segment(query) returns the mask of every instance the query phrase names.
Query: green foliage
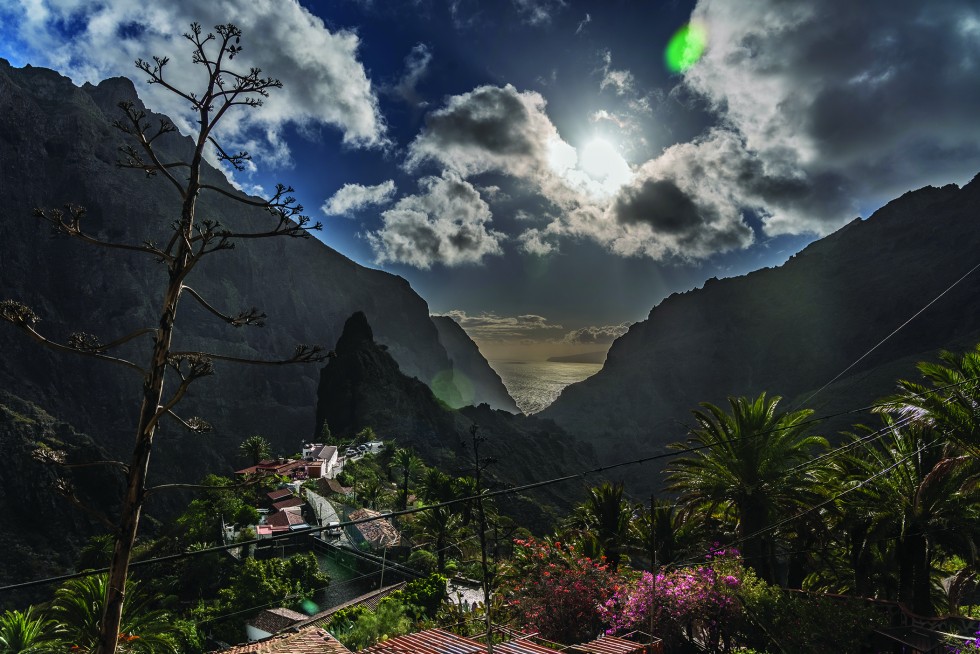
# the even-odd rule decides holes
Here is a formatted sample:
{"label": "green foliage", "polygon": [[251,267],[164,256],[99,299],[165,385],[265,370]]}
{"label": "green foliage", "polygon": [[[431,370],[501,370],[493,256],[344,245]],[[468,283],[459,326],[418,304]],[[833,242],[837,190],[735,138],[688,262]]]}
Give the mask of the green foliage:
{"label": "green foliage", "polygon": [[701,520],[717,519],[733,527],[748,562],[765,581],[775,579],[775,556],[779,537],[787,539],[791,531],[759,533],[767,526],[817,503],[820,499],[815,467],[804,467],[816,450],[828,447],[827,439],[810,434],[807,420],[813,411],[806,410],[777,413],[776,409],[781,397],[767,398],[764,392],[756,398],[729,397],[730,413],[709,403],[701,403],[702,410],[693,411],[697,426],[687,443],[673,446],[687,452],[669,464],[668,490],[677,492],[687,514]]}
{"label": "green foliage", "polygon": [[330,428],[326,420],[324,420],[321,430],[320,436],[321,442],[325,444],[329,444],[332,440],[333,436],[331,432]]}
{"label": "green foliage", "polygon": [[248,437],[239,445],[239,452],[242,457],[251,462],[252,465],[256,465],[261,461],[271,457],[271,444],[263,437],[257,434]]}
{"label": "green foliage", "polygon": [[413,630],[412,622],[407,615],[407,606],[399,601],[385,601],[379,604],[375,611],[366,611],[357,617],[355,621],[345,630],[336,632],[334,636],[350,649],[356,651],[372,645],[383,639],[405,634]]}
{"label": "green foliage", "polygon": [[24,611],[6,611],[0,618],[0,654],[55,654],[62,651],[64,647],[59,638],[63,633],[63,629],[54,621],[46,617],[35,607],[29,607]]}
{"label": "green foliage", "polygon": [[404,588],[394,592],[382,600],[382,602],[395,601],[405,604],[408,611],[415,617],[434,617],[441,604],[447,597],[447,578],[440,574],[434,573],[424,577],[408,582]]}
{"label": "green foliage", "polygon": [[208,475],[202,480],[201,484],[212,488],[203,491],[201,497],[192,501],[182,515],[177,518],[176,523],[181,533],[181,540],[186,544],[201,542],[218,542],[222,537],[222,524],[252,525],[258,522],[260,516],[254,507],[251,489],[233,488],[236,484],[234,480],[216,475]]}
{"label": "green foliage", "polygon": [[[74,651],[93,653],[99,641],[99,627],[106,595],[107,575],[93,575],[70,580],[57,590],[51,614],[64,628],[64,640]],[[131,581],[126,584],[125,600],[123,608],[118,651],[135,654],[160,654],[177,652],[175,641],[176,629],[169,614],[149,608],[149,598],[141,593],[136,583]]]}
{"label": "green foliage", "polygon": [[746,644],[757,649],[774,652],[792,652],[802,654],[822,654],[826,652],[836,652],[842,654],[859,654],[867,643],[873,630],[887,623],[886,616],[861,600],[842,597],[808,595],[788,592],[776,587],[763,584],[739,588],[739,592],[748,621],[740,638]]}
{"label": "green foliage", "polygon": [[417,549],[411,553],[407,561],[408,567],[423,573],[432,573],[437,571],[438,563],[438,556],[424,549]]}

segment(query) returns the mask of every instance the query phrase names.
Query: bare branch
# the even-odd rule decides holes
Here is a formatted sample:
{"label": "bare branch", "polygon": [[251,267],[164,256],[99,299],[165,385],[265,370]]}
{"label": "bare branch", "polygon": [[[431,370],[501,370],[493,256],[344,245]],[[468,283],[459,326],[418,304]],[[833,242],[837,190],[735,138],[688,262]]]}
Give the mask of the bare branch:
{"label": "bare branch", "polygon": [[104,241],[94,237],[82,231],[80,224],[86,213],[84,208],[76,205],[68,204],[64,206],[68,214],[59,209],[51,209],[47,211],[38,208],[34,208],[34,216],[51,224],[53,232],[76,238],[88,243],[108,248],[140,252],[150,254],[161,260],[171,260],[170,255],[152,245],[149,241],[141,245],[134,245]]}
{"label": "bare branch", "polygon": [[169,410],[167,414],[187,429],[194,433],[209,433],[213,431],[213,426],[202,418],[195,416],[185,420],[179,417],[173,410]]}
{"label": "bare branch", "polygon": [[71,481],[65,478],[59,478],[55,483],[56,490],[72,504],[83,511],[93,516],[109,529],[110,533],[117,533],[117,527],[113,521],[109,519],[107,515],[100,511],[82,502],[75,493],[73,485]]}
{"label": "bare branch", "polygon": [[199,352],[175,352],[170,355],[183,357],[200,356],[215,360],[254,365],[266,365],[273,366],[315,362],[321,362],[329,358],[333,358],[337,355],[332,351],[325,351],[323,347],[318,345],[304,345],[298,345],[291,358],[279,360],[268,360],[252,359]]}
{"label": "bare branch", "polygon": [[209,135],[208,139],[216,149],[219,160],[229,162],[237,171],[244,171],[245,167],[244,163],[251,160],[251,155],[246,151],[239,151],[238,153],[229,155],[219,143],[216,139]]}
{"label": "bare branch", "polygon": [[28,307],[12,300],[0,301],[0,320],[4,320],[27,332],[29,336],[43,345],[55,350],[65,352],[70,352],[92,357],[100,360],[125,366],[135,370],[145,376],[147,374],[145,370],[136,364],[127,360],[106,355],[98,351],[79,348],[49,340],[34,329],[34,325],[39,319],[35,313]]}
{"label": "bare branch", "polygon": [[245,325],[264,326],[264,319],[268,317],[265,313],[261,312],[255,307],[247,310],[243,310],[233,316],[227,315],[222,313],[216,309],[191,287],[184,285],[181,290],[186,291],[200,303],[205,309],[225,322],[233,326],[240,327]]}
{"label": "bare branch", "polygon": [[[117,106],[124,112],[132,127],[126,125],[121,121],[117,121],[113,124],[122,131],[135,137],[154,164],[148,171],[144,163],[144,169],[150,177],[156,172],[160,172],[174,185],[181,197],[185,197],[186,189],[170,172],[167,165],[160,161],[151,144],[151,140],[159,136],[160,132],[151,139],[147,138],[146,133],[150,128],[149,124],[144,121],[146,117],[145,111],[136,109],[134,103],[130,101],[122,101]],[[137,166],[143,161],[139,155],[131,156],[128,165]],[[127,150],[123,148],[125,154],[135,153],[134,149]],[[161,120],[160,130],[164,130],[164,124]]]}

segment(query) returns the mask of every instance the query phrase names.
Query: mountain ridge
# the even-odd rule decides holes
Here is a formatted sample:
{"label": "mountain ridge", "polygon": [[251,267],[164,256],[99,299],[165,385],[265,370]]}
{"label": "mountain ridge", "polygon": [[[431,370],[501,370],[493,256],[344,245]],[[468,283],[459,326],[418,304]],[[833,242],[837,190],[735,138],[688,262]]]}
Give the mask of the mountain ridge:
{"label": "mountain ridge", "polygon": [[[118,101],[131,101],[142,107],[134,84],[124,77],[76,87],[68,78],[46,68],[16,68],[0,61],[0,299],[12,299],[30,306],[41,318],[39,330],[62,342],[71,331],[88,331],[107,343],[132,330],[156,324],[157,304],[166,271],[140,252],[106,251],[50,233],[32,214],[34,207],[57,208],[69,202],[87,207],[83,229],[107,240],[139,243],[147,239],[164,243],[179,203],[165,179],[147,179],[138,171],[117,170],[117,146],[126,139],[110,125]],[[234,329],[219,322],[196,302],[181,303],[174,349],[213,351],[246,358],[288,357],[298,343],[335,343],[349,314],[363,310],[375,324],[375,332],[406,373],[429,383],[468,355],[446,349],[431,318],[428,305],[403,278],[357,264],[316,239],[275,239],[238,242],[235,249],[204,260],[187,283],[223,310],[255,306],[269,315],[266,327]],[[216,427],[214,435],[191,435],[171,422],[163,424],[151,469],[152,482],[197,482],[204,474],[237,468],[237,445],[247,436],[259,432],[269,439],[277,453],[290,454],[312,436],[318,374],[315,366],[233,367],[217,363],[217,377],[197,383],[177,410],[183,416],[200,415]],[[81,357],[51,352],[5,324],[0,326],[0,388],[12,391],[93,437],[112,456],[127,458],[140,400],[139,375]],[[199,217],[218,220],[230,228],[255,228],[269,221],[268,213],[207,193],[199,201]],[[166,159],[179,159],[189,146],[189,137],[169,133],[154,144]],[[473,401],[496,401],[505,390],[476,385]],[[118,355],[143,360],[148,350],[143,341],[121,347]],[[205,181],[229,192],[236,192],[219,171],[208,167]],[[443,390],[443,400],[460,406],[463,398],[451,384]],[[150,510],[180,509],[179,500],[154,500]],[[162,116],[148,112],[151,123]]]}
{"label": "mountain ridge", "polygon": [[[540,413],[596,447],[604,462],[640,451],[660,450],[669,442],[682,441],[691,422],[690,411],[703,401],[726,406],[725,397],[767,392],[785,397],[784,409],[800,402],[858,359],[979,262],[975,253],[980,242],[980,175],[961,188],[951,185],[913,190],[885,205],[866,220],[854,220],[834,233],[807,246],[781,266],[721,280],[710,279],[701,288],[671,295],[652,308],[646,320],[635,324],[611,346],[603,369],[591,378],[565,388],[557,401]],[[853,367],[838,384],[820,394],[810,408],[827,410],[868,404],[892,391],[896,373],[911,379],[917,374],[910,362],[932,357],[938,348],[967,347],[980,338],[980,283],[961,283]],[[656,487],[655,477],[631,480],[643,491]],[[839,428],[841,424],[824,424],[823,429]]]}

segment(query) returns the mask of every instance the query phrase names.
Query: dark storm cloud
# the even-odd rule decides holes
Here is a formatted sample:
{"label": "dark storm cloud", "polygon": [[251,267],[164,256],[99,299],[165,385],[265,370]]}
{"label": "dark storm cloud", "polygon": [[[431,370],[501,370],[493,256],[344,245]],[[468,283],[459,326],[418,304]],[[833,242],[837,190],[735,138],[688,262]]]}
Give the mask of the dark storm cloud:
{"label": "dark storm cloud", "polygon": [[677,234],[695,229],[706,220],[702,215],[702,211],[689,196],[679,189],[673,181],[648,179],[642,181],[638,186],[628,187],[621,192],[614,203],[613,213],[618,221],[625,223],[646,223],[656,231]]}
{"label": "dark storm cloud", "polygon": [[943,0],[926,4],[909,0],[872,0],[848,3],[823,0],[806,3],[787,3],[771,0],[728,2],[700,0],[691,17],[706,26],[710,44],[703,59],[685,74],[684,84],[707,99],[727,128],[738,134],[746,153],[737,161],[752,164],[731,180],[731,196],[760,205],[768,233],[826,232],[854,216],[856,206],[870,197],[883,199],[913,187],[971,177],[980,167],[980,121],[975,120],[980,102],[980,5],[965,1]]}
{"label": "dark storm cloud", "polygon": [[419,158],[427,156],[438,159],[441,153],[463,150],[471,150],[499,156],[529,156],[533,154],[536,146],[533,133],[528,130],[529,118],[528,107],[513,86],[502,87],[484,86],[450,100],[447,108],[431,113],[427,118],[424,132],[412,145],[413,156]]}

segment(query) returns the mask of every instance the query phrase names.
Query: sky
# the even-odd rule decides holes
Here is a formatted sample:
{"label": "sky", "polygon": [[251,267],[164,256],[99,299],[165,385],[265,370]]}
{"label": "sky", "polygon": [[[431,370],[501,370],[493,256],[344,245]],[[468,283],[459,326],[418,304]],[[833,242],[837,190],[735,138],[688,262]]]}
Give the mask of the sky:
{"label": "sky", "polygon": [[[222,119],[220,137],[228,150],[248,149],[254,160],[232,180],[249,193],[268,194],[278,180],[292,185],[310,217],[325,224],[318,238],[355,261],[405,277],[436,314],[451,315],[474,337],[487,357],[528,359],[602,349],[668,295],[701,286],[707,280],[780,264],[805,245],[913,188],[969,181],[980,169],[980,5],[972,0],[810,0],[804,3],[779,0],[271,0],[135,3],[130,0],[0,0],[0,56],[14,64],[51,67],[79,84],[128,75],[150,108],[169,114],[184,132],[194,132],[189,108],[159,85],[149,86],[132,64],[137,57],[170,56],[170,79],[191,89],[201,81],[183,35],[193,20],[208,28],[231,21],[244,30],[236,66],[256,66],[284,83],[259,108],[243,109]],[[665,55],[680,29],[699,38],[687,40],[684,67]]]}

